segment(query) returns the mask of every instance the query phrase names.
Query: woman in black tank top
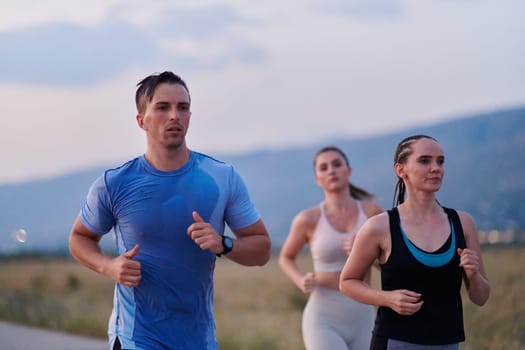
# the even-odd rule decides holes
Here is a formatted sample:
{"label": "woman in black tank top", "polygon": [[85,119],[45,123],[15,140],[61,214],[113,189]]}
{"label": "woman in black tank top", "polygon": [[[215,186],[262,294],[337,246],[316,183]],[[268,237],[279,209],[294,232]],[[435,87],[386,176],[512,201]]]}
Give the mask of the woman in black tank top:
{"label": "woman in black tank top", "polygon": [[[465,340],[462,314],[461,285],[464,280],[470,301],[481,307],[488,300],[490,288],[480,252],[476,226],[471,216],[464,212],[442,207],[436,199],[444,174],[444,156],[442,148],[434,138],[424,135],[415,135],[406,138],[400,142],[395,153],[394,166],[398,181],[395,192],[393,209],[369,219],[358,233],[351,252],[341,274],[340,283],[341,292],[357,301],[378,306],[376,320],[370,350],[419,349],[451,350],[458,349],[458,343]],[[366,272],[377,259],[381,270],[381,290],[377,290],[362,281]]]}

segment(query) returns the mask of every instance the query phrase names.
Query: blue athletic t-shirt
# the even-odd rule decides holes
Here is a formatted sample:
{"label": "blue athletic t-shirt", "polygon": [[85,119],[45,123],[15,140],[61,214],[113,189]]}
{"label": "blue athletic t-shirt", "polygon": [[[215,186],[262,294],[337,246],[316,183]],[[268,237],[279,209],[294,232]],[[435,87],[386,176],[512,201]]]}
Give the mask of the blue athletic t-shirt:
{"label": "blue athletic t-shirt", "polygon": [[188,163],[182,168],[171,172],[165,172],[154,169],[142,155],[115,169],[108,170],[92,184],[80,215],[81,222],[92,232],[102,235],[114,229],[118,254],[122,254],[139,244],[139,252],[133,259],[141,263],[141,281],[137,287],[129,287],[116,283],[114,304],[108,327],[111,349],[117,335],[124,349],[217,349],[213,311],[213,275],[216,256],[208,250],[203,250],[187,235],[187,229],[193,222],[192,211],[197,211],[204,220],[212,225],[216,231],[222,234],[226,224],[233,230],[244,228],[257,222],[260,217],[249,197],[247,189],[242,179],[232,166],[197,152],[191,152]]}

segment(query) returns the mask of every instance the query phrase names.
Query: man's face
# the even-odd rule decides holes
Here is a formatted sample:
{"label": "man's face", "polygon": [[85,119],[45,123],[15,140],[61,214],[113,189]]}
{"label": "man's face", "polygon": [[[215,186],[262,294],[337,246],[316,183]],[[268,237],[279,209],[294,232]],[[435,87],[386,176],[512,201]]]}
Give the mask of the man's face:
{"label": "man's face", "polygon": [[189,125],[189,120],[191,115],[189,94],[181,84],[161,83],[156,88],[151,101],[147,103],[144,113],[137,116],[137,120],[141,128],[146,131],[149,147],[162,147],[170,149],[175,149],[185,145],[185,138]]}

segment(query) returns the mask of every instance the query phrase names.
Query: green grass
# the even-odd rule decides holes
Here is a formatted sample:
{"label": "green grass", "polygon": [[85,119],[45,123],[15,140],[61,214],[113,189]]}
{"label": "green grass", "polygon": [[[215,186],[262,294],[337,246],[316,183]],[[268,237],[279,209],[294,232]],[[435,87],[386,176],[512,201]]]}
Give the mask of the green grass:
{"label": "green grass", "polygon": [[[68,259],[25,258],[21,259],[5,259],[0,262],[0,319],[79,334],[105,338],[108,318],[111,310],[113,293],[113,282]],[[301,314],[307,298],[280,272],[275,255],[265,267],[243,267],[224,259],[218,259],[215,281],[215,311],[217,323],[217,336],[222,350],[250,349],[303,350],[301,334]],[[461,345],[461,350],[476,350],[493,349],[517,350],[525,348],[525,247],[492,247],[483,249],[483,255],[492,288],[490,299],[484,307],[477,307],[464,298],[464,315],[467,341]],[[301,255],[299,262],[303,269],[310,268],[309,256]],[[378,273],[374,272],[373,284],[377,285]]]}

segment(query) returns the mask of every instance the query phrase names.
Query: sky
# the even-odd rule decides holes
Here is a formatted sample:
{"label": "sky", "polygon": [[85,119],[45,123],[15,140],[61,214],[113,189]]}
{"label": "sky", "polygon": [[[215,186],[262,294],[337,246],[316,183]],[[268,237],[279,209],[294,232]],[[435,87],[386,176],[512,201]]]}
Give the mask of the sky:
{"label": "sky", "polygon": [[242,0],[143,1],[129,0],[0,0],[0,91],[2,110],[0,133],[1,164],[0,185],[51,177],[100,165],[115,166],[145,152],[145,136],[136,123],[134,96],[137,82],[149,74],[169,70],[179,73],[187,83],[192,97],[192,115],[187,141],[189,148],[214,155],[301,146],[338,137],[366,137],[525,104],[525,0],[285,0],[248,1]]}

